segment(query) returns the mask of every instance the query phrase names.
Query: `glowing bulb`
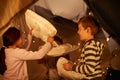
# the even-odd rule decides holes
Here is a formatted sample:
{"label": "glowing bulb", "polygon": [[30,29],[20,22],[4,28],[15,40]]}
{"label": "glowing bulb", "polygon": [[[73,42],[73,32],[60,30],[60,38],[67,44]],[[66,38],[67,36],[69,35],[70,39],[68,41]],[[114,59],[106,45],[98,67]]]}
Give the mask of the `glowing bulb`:
{"label": "glowing bulb", "polygon": [[107,43],[110,39],[108,36],[106,39]]}
{"label": "glowing bulb", "polygon": [[35,43],[34,39],[33,42],[34,43]]}
{"label": "glowing bulb", "polygon": [[78,46],[80,46],[80,43],[78,43]]}

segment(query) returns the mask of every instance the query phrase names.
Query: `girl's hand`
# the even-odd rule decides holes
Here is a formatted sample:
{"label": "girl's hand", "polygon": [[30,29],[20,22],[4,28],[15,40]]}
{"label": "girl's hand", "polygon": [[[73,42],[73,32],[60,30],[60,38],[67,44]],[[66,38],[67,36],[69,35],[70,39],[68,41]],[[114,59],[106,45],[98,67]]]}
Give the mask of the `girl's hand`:
{"label": "girl's hand", "polygon": [[48,43],[49,41],[51,44],[54,40],[54,38],[50,36],[49,36],[47,40]]}
{"label": "girl's hand", "polygon": [[64,69],[68,71],[72,71],[73,64],[70,62],[63,64]]}
{"label": "girl's hand", "polygon": [[28,34],[32,35],[32,32],[33,28],[31,28],[30,30],[29,28],[29,33]]}

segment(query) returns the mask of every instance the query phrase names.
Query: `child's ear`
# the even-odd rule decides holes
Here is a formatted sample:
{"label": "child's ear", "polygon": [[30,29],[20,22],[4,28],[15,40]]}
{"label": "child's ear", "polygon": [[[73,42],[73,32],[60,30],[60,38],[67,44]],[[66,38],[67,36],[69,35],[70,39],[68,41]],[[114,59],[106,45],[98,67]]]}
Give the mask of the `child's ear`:
{"label": "child's ear", "polygon": [[91,34],[91,28],[89,26],[87,29],[87,33]]}

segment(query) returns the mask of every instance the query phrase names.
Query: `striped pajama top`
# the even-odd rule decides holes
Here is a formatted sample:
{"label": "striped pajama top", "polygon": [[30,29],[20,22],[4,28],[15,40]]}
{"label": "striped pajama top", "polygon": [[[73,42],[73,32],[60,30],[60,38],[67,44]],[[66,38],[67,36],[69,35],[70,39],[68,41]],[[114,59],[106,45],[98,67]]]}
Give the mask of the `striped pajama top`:
{"label": "striped pajama top", "polygon": [[101,77],[102,75],[102,71],[100,63],[101,63],[101,58],[100,58],[104,48],[104,44],[97,40],[93,39],[88,41],[84,44],[84,45],[81,51],[81,54],[78,60],[80,61],[80,63],[73,66],[73,70],[80,73],[85,75],[84,79],[90,79],[98,77]]}

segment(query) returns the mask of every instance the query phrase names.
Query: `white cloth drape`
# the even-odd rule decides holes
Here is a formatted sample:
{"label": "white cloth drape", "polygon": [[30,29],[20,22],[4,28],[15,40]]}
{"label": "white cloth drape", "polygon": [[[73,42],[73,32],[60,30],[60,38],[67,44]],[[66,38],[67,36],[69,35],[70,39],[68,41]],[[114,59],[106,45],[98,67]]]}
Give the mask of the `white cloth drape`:
{"label": "white cloth drape", "polygon": [[86,15],[87,7],[84,1],[85,0],[39,0],[35,5],[43,7],[48,9],[54,14],[52,15],[60,16],[64,18],[65,18],[75,21],[73,22],[78,22],[79,19],[85,15]]}
{"label": "white cloth drape", "polygon": [[81,17],[85,15],[86,11],[86,6],[83,0],[52,0],[54,1],[49,0],[45,0],[48,7],[52,12],[54,15],[62,16],[62,17],[76,21],[78,21]]}

